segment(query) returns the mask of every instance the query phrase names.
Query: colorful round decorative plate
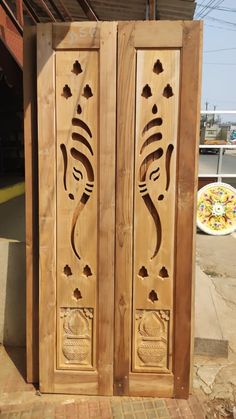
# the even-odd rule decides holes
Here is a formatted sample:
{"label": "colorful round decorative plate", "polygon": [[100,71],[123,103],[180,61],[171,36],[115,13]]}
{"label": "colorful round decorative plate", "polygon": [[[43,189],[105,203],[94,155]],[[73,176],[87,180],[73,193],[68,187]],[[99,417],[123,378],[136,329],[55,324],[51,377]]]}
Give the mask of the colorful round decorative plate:
{"label": "colorful round decorative plate", "polygon": [[236,228],[236,190],[230,185],[220,182],[215,182],[205,186],[198,191],[197,208],[197,226],[203,231],[212,235],[224,235],[232,233]]}

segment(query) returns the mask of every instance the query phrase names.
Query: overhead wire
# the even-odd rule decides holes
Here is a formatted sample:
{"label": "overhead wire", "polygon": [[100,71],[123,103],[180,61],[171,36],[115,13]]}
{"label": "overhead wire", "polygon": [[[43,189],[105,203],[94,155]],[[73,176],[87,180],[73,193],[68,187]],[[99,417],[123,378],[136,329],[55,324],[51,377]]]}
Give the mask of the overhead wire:
{"label": "overhead wire", "polygon": [[203,10],[201,10],[196,14],[196,18],[200,18],[206,9],[206,7],[211,6],[213,4],[214,4],[215,1],[219,1],[217,0],[210,0],[205,4],[203,4],[202,9]]}
{"label": "overhead wire", "polygon": [[[226,7],[218,7],[206,6],[207,8],[215,11],[221,11],[230,12],[234,12],[235,14],[236,10],[236,9],[234,9]],[[200,5],[199,6],[200,8]]]}
{"label": "overhead wire", "polygon": [[231,47],[233,48],[225,48],[210,50],[202,51],[205,53],[212,53],[225,51],[236,50],[236,47]]}
{"label": "overhead wire", "polygon": [[213,62],[204,62],[204,64],[211,65],[221,65],[232,66],[236,66],[236,63],[227,63]]}
{"label": "overhead wire", "polygon": [[236,26],[236,22],[232,22],[221,19],[216,18],[209,16],[206,18],[209,19],[219,23],[225,24],[229,25]]}
{"label": "overhead wire", "polygon": [[216,29],[218,29],[226,31],[232,31],[230,32],[234,31],[232,32],[236,31],[236,29],[228,28],[230,27],[225,27],[214,25],[209,24],[205,23],[205,26],[210,27]]}
{"label": "overhead wire", "polygon": [[[203,6],[202,10],[201,11],[197,13],[196,18],[200,18],[202,19],[213,10],[224,2],[224,0],[209,0],[207,4]],[[210,9],[208,8],[211,7]]]}
{"label": "overhead wire", "polygon": [[[204,1],[200,4],[197,4],[197,7],[204,7],[205,5],[206,3],[207,5],[208,0],[202,0]],[[199,14],[200,11],[198,11],[195,16],[196,18],[198,13]]]}

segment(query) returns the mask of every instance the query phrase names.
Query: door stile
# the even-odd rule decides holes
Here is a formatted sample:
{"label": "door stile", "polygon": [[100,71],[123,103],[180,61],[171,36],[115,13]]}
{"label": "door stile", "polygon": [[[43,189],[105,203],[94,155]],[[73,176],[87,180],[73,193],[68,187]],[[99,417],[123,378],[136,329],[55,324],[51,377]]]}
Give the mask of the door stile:
{"label": "door stile", "polygon": [[115,339],[114,374],[114,394],[119,395],[129,395],[129,373],[131,366],[131,332],[132,294],[133,250],[133,187],[134,165],[134,145],[132,140],[134,136],[134,124],[135,116],[134,112],[135,94],[135,51],[132,45],[134,23],[118,22],[118,64],[117,105],[117,143],[116,156],[117,160],[116,197],[116,247],[115,306]]}
{"label": "door stile", "polygon": [[193,350],[192,341],[193,331],[194,303],[193,299],[195,270],[195,229],[197,185],[199,129],[200,125],[200,103],[202,52],[202,31],[203,27],[201,21],[196,21],[192,22],[183,22],[183,43],[181,61],[181,85],[179,131],[178,158],[177,167],[177,193],[176,238],[176,255],[175,308],[175,326],[174,345],[175,349],[174,366],[174,374],[175,378],[174,389],[174,395],[178,398],[187,398],[189,394],[190,384],[191,354]]}
{"label": "door stile", "polygon": [[37,84],[38,96],[38,137],[39,141],[38,146],[39,168],[39,252],[40,256],[39,263],[39,279],[40,283],[39,292],[39,335],[40,349],[39,354],[40,376],[40,385],[41,391],[54,392],[54,371],[56,363],[55,355],[56,341],[56,283],[55,279],[56,265],[56,191],[55,187],[56,179],[56,157],[55,108],[55,53],[52,47],[52,24],[44,24],[37,27],[37,70],[38,80]]}
{"label": "door stile", "polygon": [[100,139],[99,162],[98,167],[100,168],[99,179],[100,188],[99,193],[98,243],[98,276],[99,280],[98,289],[98,337],[97,350],[99,355],[98,360],[99,382],[98,386],[100,395],[113,395],[113,389],[114,328],[114,287],[115,245],[115,195],[116,133],[116,72],[117,50],[117,22],[112,22],[108,23],[104,22],[101,26],[100,67],[103,71],[100,71]]}

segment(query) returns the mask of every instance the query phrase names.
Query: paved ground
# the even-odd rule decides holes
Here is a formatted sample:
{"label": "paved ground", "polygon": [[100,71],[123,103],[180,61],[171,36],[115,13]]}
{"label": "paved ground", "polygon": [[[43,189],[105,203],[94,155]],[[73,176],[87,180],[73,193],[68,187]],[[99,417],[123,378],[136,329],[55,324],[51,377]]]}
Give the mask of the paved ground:
{"label": "paved ground", "polygon": [[43,419],[60,419],[64,418],[69,419],[112,419],[153,419],[157,418],[168,419],[180,418],[185,419],[204,419],[203,402],[202,397],[200,402],[197,396],[190,396],[189,401],[181,400],[149,398],[107,397],[91,397],[41,394],[34,386],[25,382],[25,353],[23,348],[5,349],[0,346],[0,418]]}
{"label": "paved ground", "polygon": [[195,336],[200,338],[202,342],[206,341],[205,354],[204,356],[204,349],[201,356],[195,354],[194,361],[194,387],[200,390],[211,400],[222,400],[227,401],[236,406],[236,259],[235,255],[236,243],[236,233],[227,236],[215,237],[199,233],[197,236],[197,266],[195,304]]}

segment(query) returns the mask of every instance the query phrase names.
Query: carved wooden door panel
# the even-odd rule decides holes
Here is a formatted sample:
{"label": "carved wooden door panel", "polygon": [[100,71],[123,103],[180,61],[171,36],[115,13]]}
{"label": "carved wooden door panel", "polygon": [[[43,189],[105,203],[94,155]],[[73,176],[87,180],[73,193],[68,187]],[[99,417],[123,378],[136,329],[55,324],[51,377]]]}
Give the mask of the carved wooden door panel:
{"label": "carved wooden door panel", "polygon": [[116,23],[82,23],[69,25],[39,25],[37,34],[38,44],[39,170],[40,266],[40,387],[41,391],[90,394],[113,394],[113,388],[114,247],[115,167],[116,93]]}
{"label": "carved wooden door panel", "polygon": [[196,148],[198,135],[200,51],[201,39],[201,22],[125,22],[118,24],[118,50],[117,175],[116,224],[115,346],[115,393],[119,394],[188,397],[190,373],[192,261],[194,226],[194,205],[196,189]]}
{"label": "carved wooden door panel", "polygon": [[40,323],[40,390],[46,392],[111,395],[167,396],[188,397],[189,391],[191,340],[192,280],[194,232],[194,207],[196,188],[196,164],[199,115],[200,57],[201,49],[201,22],[108,22],[84,23],[38,25],[37,33],[39,177]]}

